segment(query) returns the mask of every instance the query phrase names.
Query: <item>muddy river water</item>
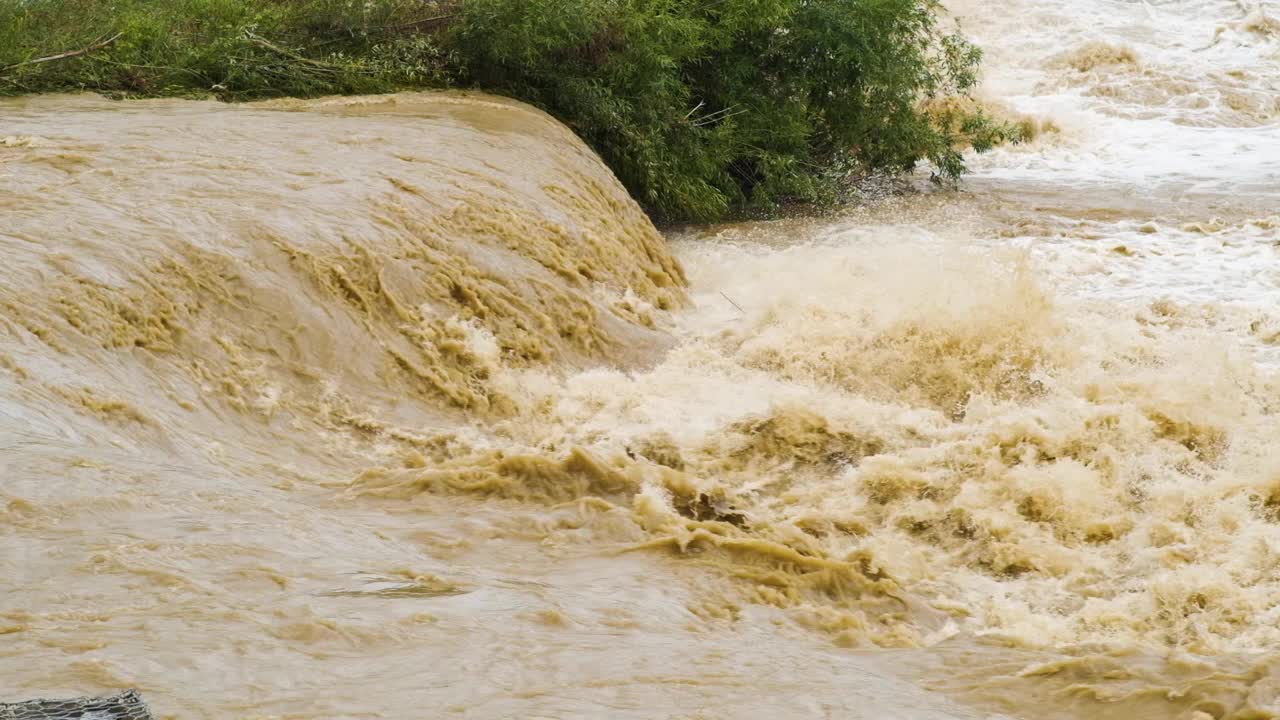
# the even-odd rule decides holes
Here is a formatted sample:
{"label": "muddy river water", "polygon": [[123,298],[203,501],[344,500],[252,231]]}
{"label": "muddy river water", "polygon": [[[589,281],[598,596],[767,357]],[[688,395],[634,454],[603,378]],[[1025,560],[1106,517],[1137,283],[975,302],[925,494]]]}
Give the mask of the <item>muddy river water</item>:
{"label": "muddy river water", "polygon": [[910,194],[815,218],[657,232],[591,151],[553,120],[522,105],[481,95],[421,94],[238,105],[49,95],[0,101],[0,701],[139,689],[160,718],[765,718],[1251,720],[1280,716],[1280,65],[1280,8],[1245,0],[956,0],[949,10],[987,53],[982,102],[1039,130],[1035,140],[976,157],[962,190]]}

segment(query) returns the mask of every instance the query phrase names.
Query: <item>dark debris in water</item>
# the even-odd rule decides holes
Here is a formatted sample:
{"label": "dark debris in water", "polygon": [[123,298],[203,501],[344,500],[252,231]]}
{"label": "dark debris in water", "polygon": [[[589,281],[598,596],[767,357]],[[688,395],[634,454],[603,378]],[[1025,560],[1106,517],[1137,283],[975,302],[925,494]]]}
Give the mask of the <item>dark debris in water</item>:
{"label": "dark debris in water", "polygon": [[114,696],[60,700],[47,700],[41,699],[15,703],[0,704],[0,720],[154,720],[152,715],[138,693],[132,689]]}

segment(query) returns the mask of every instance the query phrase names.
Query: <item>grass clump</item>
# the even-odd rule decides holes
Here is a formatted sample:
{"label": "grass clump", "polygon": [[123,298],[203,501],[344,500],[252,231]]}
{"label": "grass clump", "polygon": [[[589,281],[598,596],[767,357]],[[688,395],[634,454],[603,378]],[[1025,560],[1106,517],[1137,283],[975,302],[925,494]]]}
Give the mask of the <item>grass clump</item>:
{"label": "grass clump", "polygon": [[[352,0],[0,0],[0,90],[9,93],[91,90],[126,96],[213,95],[228,101],[269,97],[380,92],[406,87],[444,86],[450,64],[426,23],[417,28],[401,25],[423,20],[421,10],[434,8],[436,3],[368,2]],[[114,41],[85,55],[39,63],[38,59],[93,45],[114,37]]]}
{"label": "grass clump", "polygon": [[[943,31],[938,0],[169,0],[0,0],[0,92],[13,93],[84,89],[131,96],[212,94],[226,100],[450,87],[477,88],[525,100],[553,113],[593,145],[637,198],[660,218],[710,220],[747,209],[832,200],[853,174],[907,171],[927,158],[940,179],[957,178],[964,172],[962,149],[1018,139],[1019,129],[976,112],[937,114],[938,99],[964,95],[975,85],[980,52],[960,36]],[[42,58],[88,48],[83,54],[42,62]]]}

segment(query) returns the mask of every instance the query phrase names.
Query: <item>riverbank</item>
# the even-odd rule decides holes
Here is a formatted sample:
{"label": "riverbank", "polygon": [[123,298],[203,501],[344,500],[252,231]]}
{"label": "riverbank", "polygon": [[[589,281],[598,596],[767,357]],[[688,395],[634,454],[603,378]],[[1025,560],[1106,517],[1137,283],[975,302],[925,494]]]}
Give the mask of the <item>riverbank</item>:
{"label": "riverbank", "polygon": [[442,0],[398,1],[290,0],[265,4],[243,0],[183,0],[179,3],[30,0],[0,7],[0,94],[91,91],[122,97],[211,97],[234,100],[450,88],[482,90],[524,100],[549,112],[587,140],[655,219],[705,221],[797,203],[831,204],[851,178],[879,172],[901,173],[927,160],[940,178],[955,179],[965,172],[961,150],[1022,138],[1024,128],[987,117],[978,105],[936,101],[965,95],[975,83],[981,54],[956,33],[934,0],[894,0],[872,4],[848,0],[820,3],[784,0],[670,4],[659,0]]}

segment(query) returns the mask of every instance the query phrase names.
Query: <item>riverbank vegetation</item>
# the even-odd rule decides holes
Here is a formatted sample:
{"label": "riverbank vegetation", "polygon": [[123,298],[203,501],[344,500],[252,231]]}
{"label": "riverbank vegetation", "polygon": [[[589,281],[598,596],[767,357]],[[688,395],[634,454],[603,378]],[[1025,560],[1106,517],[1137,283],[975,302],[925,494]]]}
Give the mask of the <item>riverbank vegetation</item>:
{"label": "riverbank vegetation", "polygon": [[600,153],[638,200],[660,219],[710,220],[749,209],[832,201],[851,178],[874,172],[903,172],[928,159],[940,179],[957,179],[964,171],[962,151],[1020,138],[1019,128],[968,110],[938,113],[938,99],[965,95],[976,83],[980,52],[961,37],[944,30],[937,0],[167,0],[0,0],[0,94],[87,90],[122,96],[210,96],[230,100],[436,88],[472,88],[508,95],[542,107],[574,129]]}

